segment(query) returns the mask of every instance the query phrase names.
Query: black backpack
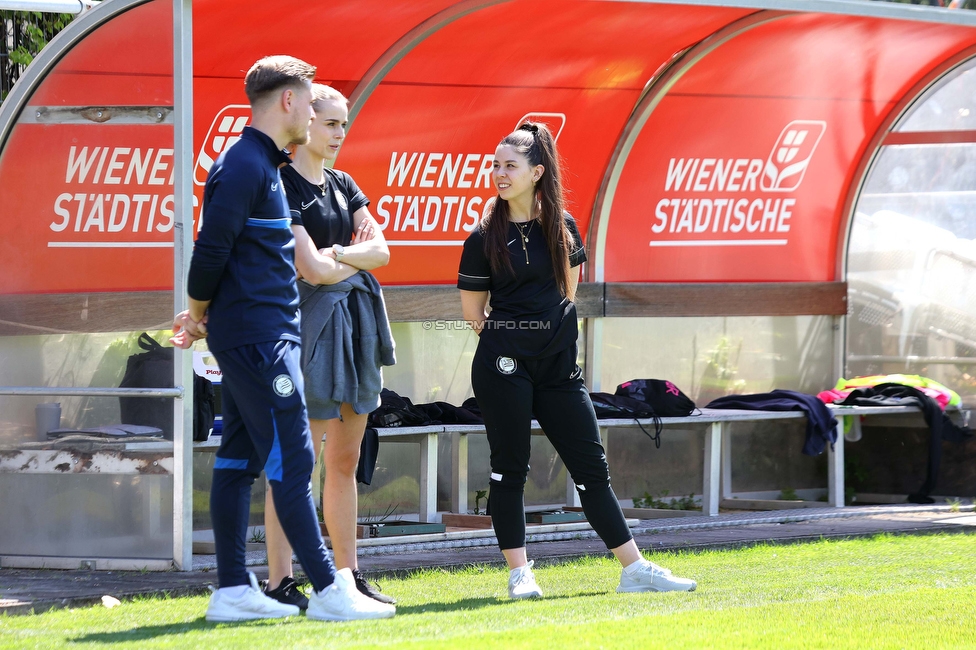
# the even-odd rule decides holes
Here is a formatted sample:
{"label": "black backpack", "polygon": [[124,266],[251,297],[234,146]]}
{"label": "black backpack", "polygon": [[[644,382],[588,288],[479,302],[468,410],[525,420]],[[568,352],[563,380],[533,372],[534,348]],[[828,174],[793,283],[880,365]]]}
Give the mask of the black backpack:
{"label": "black backpack", "polygon": [[589,394],[598,419],[625,418],[652,418],[655,414],[652,408],[647,403],[628,397],[599,392],[594,392]]}
{"label": "black backpack", "polygon": [[[633,418],[639,427],[655,444],[655,448],[660,448],[663,425],[660,418],[648,404],[639,400],[630,397],[599,392],[588,393],[598,419]],[[655,434],[651,435],[637,419],[653,419]]]}
{"label": "black backpack", "polygon": [[[121,388],[173,388],[174,348],[162,346],[145,332],[138,339],[139,346],[146,352],[131,355],[128,359],[125,373],[120,384]],[[173,440],[173,406],[171,398],[120,397],[120,420],[122,424],[132,424],[158,427],[166,439]],[[211,381],[194,374],[193,395],[193,441],[208,441],[214,420],[214,391]]]}
{"label": "black backpack", "polygon": [[692,414],[696,408],[696,404],[670,381],[655,379],[634,379],[621,384],[616,388],[615,395],[632,398],[649,405],[658,417],[684,417]]}

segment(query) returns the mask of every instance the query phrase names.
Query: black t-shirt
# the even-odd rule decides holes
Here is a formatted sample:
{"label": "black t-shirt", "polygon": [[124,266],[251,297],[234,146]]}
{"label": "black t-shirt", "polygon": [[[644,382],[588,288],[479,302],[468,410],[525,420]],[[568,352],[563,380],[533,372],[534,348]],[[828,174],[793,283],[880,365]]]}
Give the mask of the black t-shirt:
{"label": "black t-shirt", "polygon": [[[578,331],[575,305],[560,294],[555,278],[548,248],[538,220],[530,228],[520,223],[528,239],[523,250],[519,227],[509,222],[508,244],[514,275],[507,273],[493,274],[484,249],[484,241],[480,228],[473,231],[465,241],[460,263],[457,288],[470,291],[489,291],[491,310],[479,344],[488,346],[492,353],[523,359],[542,358],[562,351],[576,343]],[[575,221],[569,214],[565,214],[566,223],[573,240],[573,249],[569,257],[571,267],[576,267],[586,261],[585,251]]]}
{"label": "black t-shirt", "polygon": [[348,173],[331,169],[324,169],[325,180],[322,186],[314,184],[305,179],[292,165],[281,168],[281,175],[289,205],[292,225],[304,226],[317,249],[328,248],[335,244],[346,246],[351,243],[354,228],[353,216],[357,210],[368,205],[369,201]]}

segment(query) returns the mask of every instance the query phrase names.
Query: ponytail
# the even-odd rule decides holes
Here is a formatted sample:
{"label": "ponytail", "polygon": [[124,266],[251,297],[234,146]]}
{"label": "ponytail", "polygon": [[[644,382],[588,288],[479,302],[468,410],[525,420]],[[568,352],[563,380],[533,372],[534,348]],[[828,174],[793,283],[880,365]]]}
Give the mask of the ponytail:
{"label": "ponytail", "polygon": [[[576,297],[571,292],[569,253],[574,245],[564,217],[564,200],[561,179],[561,165],[553,136],[545,124],[525,122],[499,143],[511,146],[526,158],[531,166],[542,165],[545,170],[536,185],[536,197],[541,206],[540,227],[545,236],[555,278],[560,294],[572,300]],[[506,239],[508,233],[509,203],[496,195],[481,226],[484,237],[485,251],[493,273],[505,272],[514,274]]]}

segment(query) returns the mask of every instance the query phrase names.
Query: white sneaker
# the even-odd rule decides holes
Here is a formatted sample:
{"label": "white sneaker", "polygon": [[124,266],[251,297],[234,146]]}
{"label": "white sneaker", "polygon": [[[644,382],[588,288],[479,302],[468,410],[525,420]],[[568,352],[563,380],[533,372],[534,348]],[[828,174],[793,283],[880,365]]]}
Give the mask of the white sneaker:
{"label": "white sneaker", "polygon": [[525,566],[516,568],[511,570],[508,585],[509,597],[513,599],[530,598],[535,598],[542,597],[543,593],[537,584],[533,573],[531,569],[535,561],[529,561]]}
{"label": "white sneaker", "polygon": [[206,620],[213,622],[227,622],[274,618],[281,618],[298,615],[300,611],[297,606],[281,603],[265,595],[260,588],[256,576],[248,571],[250,586],[241,597],[233,598],[218,588],[211,596],[206,613]]}
{"label": "white sneaker", "polygon": [[620,582],[616,590],[619,593],[655,591],[694,591],[697,586],[696,581],[673,576],[669,570],[659,566],[652,562],[645,560],[639,568],[633,572],[622,570]]}
{"label": "white sneaker", "polygon": [[394,616],[396,611],[395,606],[374,600],[358,591],[351,569],[345,568],[336,572],[333,584],[320,592],[313,591],[306,612],[307,618],[317,620],[342,621],[388,618]]}

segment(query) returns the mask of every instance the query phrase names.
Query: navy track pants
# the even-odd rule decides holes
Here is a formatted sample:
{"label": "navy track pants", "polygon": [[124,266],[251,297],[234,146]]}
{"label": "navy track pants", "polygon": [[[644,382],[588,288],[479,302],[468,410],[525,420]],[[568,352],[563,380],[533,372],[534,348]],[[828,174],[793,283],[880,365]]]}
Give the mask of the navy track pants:
{"label": "navy track pants", "polygon": [[314,458],[306,411],[300,345],[289,340],[246,345],[214,354],[222,373],[223,434],[215,462],[211,495],[211,513],[217,558],[219,587],[228,587],[249,584],[245,564],[246,534],[250,512],[251,486],[263,469],[272,486],[275,507],[284,532],[315,590],[319,592],[332,583],[335,571],[331,558],[323,543],[311,491],[310,479]]}

